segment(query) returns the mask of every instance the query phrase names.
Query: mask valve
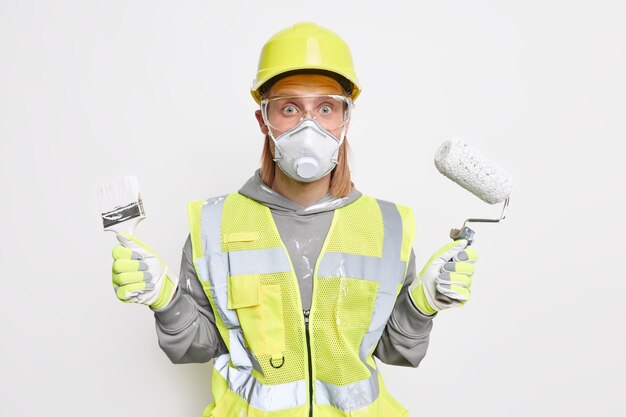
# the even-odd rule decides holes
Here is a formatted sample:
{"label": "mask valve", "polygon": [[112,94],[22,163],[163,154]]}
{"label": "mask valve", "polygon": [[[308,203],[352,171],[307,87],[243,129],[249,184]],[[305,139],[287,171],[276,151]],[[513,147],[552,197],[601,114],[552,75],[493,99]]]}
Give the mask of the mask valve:
{"label": "mask valve", "polygon": [[294,167],[297,173],[301,178],[308,179],[314,177],[317,172],[319,168],[319,164],[317,160],[311,157],[305,157],[301,157],[296,160],[294,164]]}

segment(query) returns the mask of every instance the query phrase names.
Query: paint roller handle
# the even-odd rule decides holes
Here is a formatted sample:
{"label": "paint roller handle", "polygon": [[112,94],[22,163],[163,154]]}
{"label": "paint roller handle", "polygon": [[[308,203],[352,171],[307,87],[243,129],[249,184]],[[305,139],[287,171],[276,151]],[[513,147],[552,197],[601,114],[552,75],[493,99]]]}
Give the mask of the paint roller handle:
{"label": "paint roller handle", "polygon": [[468,246],[472,244],[474,240],[475,232],[475,231],[470,228],[466,226],[464,226],[460,229],[456,229],[456,228],[451,229],[450,233],[450,237],[454,240],[465,239],[468,241]]}
{"label": "paint roller handle", "polygon": [[[466,239],[468,242],[467,246],[470,246],[474,242],[475,231],[468,227],[464,225],[461,229],[454,228],[450,230],[450,237],[454,240]],[[449,305],[455,302],[454,300],[441,293],[437,290],[435,297],[438,302],[445,305]],[[452,258],[447,261],[450,262],[454,260]]]}

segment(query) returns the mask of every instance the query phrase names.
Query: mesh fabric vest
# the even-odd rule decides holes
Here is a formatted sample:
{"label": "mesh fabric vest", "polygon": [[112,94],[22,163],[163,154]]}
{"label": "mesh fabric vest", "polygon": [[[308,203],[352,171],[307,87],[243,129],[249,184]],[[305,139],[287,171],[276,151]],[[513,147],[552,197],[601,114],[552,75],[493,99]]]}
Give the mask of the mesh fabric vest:
{"label": "mesh fabric vest", "polygon": [[388,320],[405,277],[414,235],[414,218],[410,208],[363,195],[351,204],[335,209],[332,222],[314,269],[312,306],[308,316],[303,314],[298,284],[291,261],[268,208],[256,201],[237,193],[191,202],[189,212],[194,266],[215,314],[216,325],[229,351],[215,358],[212,382],[214,400],[204,412],[204,416],[227,417],[261,416],[274,417],[324,417],[328,416],[381,417],[407,416],[407,411],[386,391],[372,354]]}

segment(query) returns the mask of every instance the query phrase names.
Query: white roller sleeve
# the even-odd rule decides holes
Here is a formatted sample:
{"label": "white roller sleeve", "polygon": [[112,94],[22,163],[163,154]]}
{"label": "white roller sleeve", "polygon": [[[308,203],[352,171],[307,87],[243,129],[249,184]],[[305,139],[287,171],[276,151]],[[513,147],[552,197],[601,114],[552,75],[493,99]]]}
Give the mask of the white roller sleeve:
{"label": "white roller sleeve", "polygon": [[484,157],[476,150],[467,144],[460,138],[453,138],[443,143],[436,152],[434,161],[437,168],[441,173],[487,203],[494,204],[504,201],[510,194],[513,180],[510,174],[496,164]]}

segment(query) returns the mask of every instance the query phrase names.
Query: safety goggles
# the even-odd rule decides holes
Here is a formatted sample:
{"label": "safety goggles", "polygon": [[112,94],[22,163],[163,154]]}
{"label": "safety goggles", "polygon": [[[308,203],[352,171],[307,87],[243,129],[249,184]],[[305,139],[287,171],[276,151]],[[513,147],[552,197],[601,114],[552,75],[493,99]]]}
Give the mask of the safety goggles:
{"label": "safety goggles", "polygon": [[277,131],[285,132],[293,128],[306,118],[312,118],[321,126],[326,130],[331,131],[342,127],[349,121],[352,107],[352,100],[348,97],[341,95],[302,95],[300,96],[282,96],[270,97],[262,100],[260,104],[263,119],[266,125]]}

